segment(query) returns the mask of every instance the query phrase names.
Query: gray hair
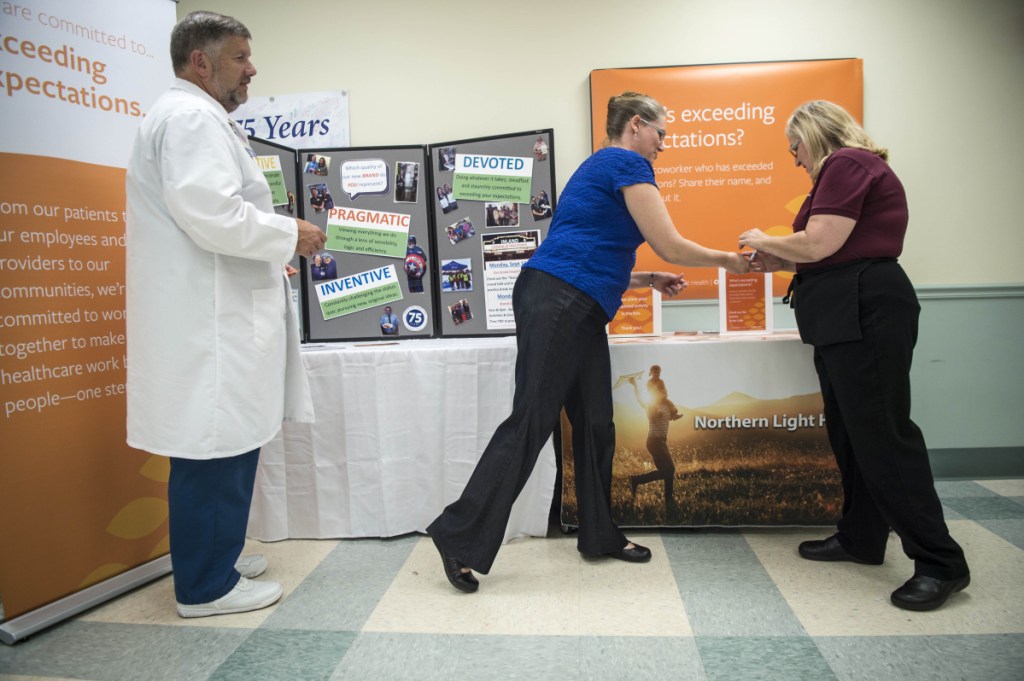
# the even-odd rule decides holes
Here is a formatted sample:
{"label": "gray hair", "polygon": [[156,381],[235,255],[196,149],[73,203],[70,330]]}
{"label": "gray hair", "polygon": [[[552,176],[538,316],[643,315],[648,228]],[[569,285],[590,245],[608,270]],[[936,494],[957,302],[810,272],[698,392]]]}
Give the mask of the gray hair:
{"label": "gray hair", "polygon": [[190,13],[175,25],[171,33],[170,48],[172,66],[176,75],[181,75],[185,70],[191,54],[194,50],[207,50],[212,46],[218,44],[227,37],[236,36],[251,39],[251,33],[243,24],[232,17],[207,11],[196,11]]}

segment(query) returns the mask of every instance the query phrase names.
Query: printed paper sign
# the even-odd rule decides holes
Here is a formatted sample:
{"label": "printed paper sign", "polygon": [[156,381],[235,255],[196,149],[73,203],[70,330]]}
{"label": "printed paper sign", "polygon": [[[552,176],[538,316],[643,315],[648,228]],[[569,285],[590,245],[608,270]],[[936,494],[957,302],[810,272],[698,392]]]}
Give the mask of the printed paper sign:
{"label": "printed paper sign", "polygon": [[622,304],[614,319],[608,325],[608,335],[616,336],[660,335],[662,330],[661,319],[661,295],[659,291],[650,287],[634,289],[629,289],[622,295]]}
{"label": "printed paper sign", "polygon": [[540,232],[535,230],[494,234],[485,233],[481,236],[484,262],[484,279],[486,310],[486,324],[488,329],[515,329],[515,323],[512,305],[512,291],[523,265],[534,253],[540,242]]}
{"label": "printed paper sign", "polygon": [[341,173],[341,181],[342,191],[349,195],[350,199],[354,199],[361,194],[382,194],[388,192],[388,167],[385,161],[378,159],[367,159],[365,160],[347,161],[342,164]]}
{"label": "printed paper sign", "polygon": [[271,190],[273,206],[286,205],[288,201],[284,175],[281,166],[279,157],[275,155],[268,156],[257,156],[256,161],[263,173]]}
{"label": "printed paper sign", "polygon": [[321,283],[315,285],[318,300],[324,320],[328,320],[362,310],[379,306],[402,299],[401,286],[396,276],[396,270],[392,264],[383,267]]}
{"label": "printed paper sign", "polygon": [[530,193],[533,169],[533,158],[474,154],[457,154],[453,185],[453,194],[456,199],[502,202],[530,203],[531,199]]}
{"label": "printed paper sign", "polygon": [[408,214],[356,209],[345,207],[334,207],[328,213],[326,249],[330,250],[397,258],[405,258],[411,218]]}
{"label": "printed paper sign", "polygon": [[771,334],[773,330],[772,303],[772,278],[770,274],[752,273],[737,275],[728,273],[723,269],[719,269],[720,332],[724,334],[745,333]]}

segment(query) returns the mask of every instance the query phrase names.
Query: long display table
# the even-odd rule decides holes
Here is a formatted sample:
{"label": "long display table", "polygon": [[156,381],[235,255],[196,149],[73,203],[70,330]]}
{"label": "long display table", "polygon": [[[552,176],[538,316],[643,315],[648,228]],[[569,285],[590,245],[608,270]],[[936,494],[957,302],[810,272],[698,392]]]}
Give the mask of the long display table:
{"label": "long display table", "polygon": [[[302,359],[309,379],[316,412],[316,424],[287,424],[274,440],[263,447],[249,526],[249,537],[266,541],[294,538],[388,537],[423,530],[446,505],[458,497],[493,431],[511,410],[516,349],[514,336],[309,345],[303,348]],[[538,465],[514,507],[505,538],[546,534],[556,470],[553,443],[549,441],[540,455]]]}
{"label": "long display table", "polygon": [[[491,434],[511,410],[516,349],[513,336],[318,345],[305,346],[302,356],[316,408],[316,424],[288,424],[262,451],[248,533],[254,539],[385,537],[422,531],[461,492]],[[723,337],[716,334],[680,334],[611,341],[617,442],[612,501],[617,521],[624,526],[687,526],[829,524],[839,512],[838,482],[824,432],[820,398],[810,350],[793,332],[768,335]],[[554,449],[550,440],[514,509],[504,538],[546,535],[556,473]],[[670,422],[666,443],[674,466],[671,501],[666,502],[664,478],[643,480],[659,470],[647,447],[649,420],[641,401],[649,400],[650,367],[656,366],[680,418]],[[575,524],[570,434],[565,430],[563,525]]]}

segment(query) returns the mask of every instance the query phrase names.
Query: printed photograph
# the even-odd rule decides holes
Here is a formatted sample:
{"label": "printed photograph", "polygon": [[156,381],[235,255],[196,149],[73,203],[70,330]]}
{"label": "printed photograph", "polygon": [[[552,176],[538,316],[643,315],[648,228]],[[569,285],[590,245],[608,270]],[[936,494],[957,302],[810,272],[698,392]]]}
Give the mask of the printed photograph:
{"label": "printed photograph", "polygon": [[321,176],[325,176],[329,175],[330,158],[326,156],[311,153],[307,155],[304,170],[305,174],[311,174]]}
{"label": "printed photograph", "polygon": [[456,152],[454,147],[443,147],[438,150],[438,171],[453,171],[455,168],[455,160]]}
{"label": "printed photograph", "polygon": [[458,204],[452,193],[451,187],[446,183],[436,188],[436,195],[443,213],[446,214],[458,209]]}
{"label": "printed photograph", "polygon": [[552,218],[552,211],[548,194],[545,190],[541,190],[531,198],[531,212],[535,221]]}
{"label": "printed photograph", "polygon": [[456,326],[459,325],[473,318],[470,310],[469,301],[466,299],[461,299],[448,307],[448,309]]}
{"label": "printed photograph", "polygon": [[395,315],[391,306],[385,306],[379,320],[379,327],[382,335],[387,336],[393,336],[398,335],[399,330],[398,317]]}
{"label": "printed photograph", "polygon": [[414,162],[397,162],[396,166],[395,189],[394,200],[398,203],[412,203],[416,202],[419,182],[419,164]]}
{"label": "printed photograph", "polygon": [[337,269],[337,264],[332,255],[328,252],[324,252],[314,255],[310,264],[311,280],[318,281],[329,280],[338,278]]}
{"label": "printed photograph", "polygon": [[486,219],[485,222],[486,227],[519,227],[519,209],[518,204],[508,202],[496,203],[484,202]]}
{"label": "printed photograph", "polygon": [[331,210],[335,205],[325,182],[308,186],[310,206],[316,214]]}
{"label": "printed photograph", "polygon": [[441,283],[443,292],[461,292],[473,290],[472,263],[471,259],[452,259],[450,260],[442,260],[441,271]]}
{"label": "printed photograph", "polygon": [[534,157],[536,161],[543,161],[547,160],[549,153],[549,147],[542,136],[538,136],[534,144],[533,151]]}
{"label": "printed photograph", "polygon": [[447,227],[447,235],[451,244],[455,245],[475,235],[475,231],[469,218],[463,218]]}

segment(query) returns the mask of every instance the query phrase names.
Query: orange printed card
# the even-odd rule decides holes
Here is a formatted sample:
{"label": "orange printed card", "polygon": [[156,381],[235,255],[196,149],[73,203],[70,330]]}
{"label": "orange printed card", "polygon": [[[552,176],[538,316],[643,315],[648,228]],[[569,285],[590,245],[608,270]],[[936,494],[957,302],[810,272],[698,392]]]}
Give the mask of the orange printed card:
{"label": "orange printed card", "polygon": [[724,334],[750,333],[769,334],[773,332],[772,303],[772,278],[770,274],[754,273],[735,275],[719,269],[719,293],[720,331]]}
{"label": "orange printed card", "polygon": [[662,331],[661,306],[661,293],[653,288],[628,289],[622,296],[622,305],[615,317],[608,325],[608,336],[633,336],[660,335]]}

